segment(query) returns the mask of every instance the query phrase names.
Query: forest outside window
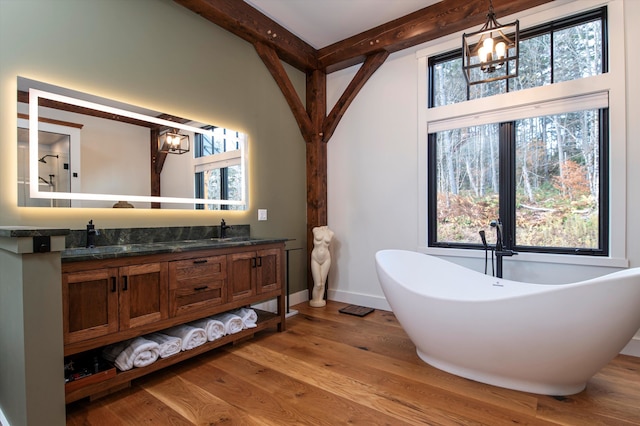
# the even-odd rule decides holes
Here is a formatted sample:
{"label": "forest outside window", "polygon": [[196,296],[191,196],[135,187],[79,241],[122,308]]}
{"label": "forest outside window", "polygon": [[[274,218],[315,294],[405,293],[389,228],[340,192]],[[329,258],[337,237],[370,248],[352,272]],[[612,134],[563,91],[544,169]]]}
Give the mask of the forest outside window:
{"label": "forest outside window", "polygon": [[[242,175],[242,150],[246,141],[246,135],[242,133],[223,128],[212,128],[214,134],[210,138],[200,134],[196,135],[194,151],[195,173],[195,197],[205,199],[216,199],[234,201],[242,201],[244,194],[244,184]],[[206,205],[209,210],[245,210],[243,205],[223,204],[221,205]],[[196,209],[204,209],[205,205],[196,205]]]}
{"label": "forest outside window", "polygon": [[[487,228],[490,221],[499,218],[503,221],[506,248],[534,252],[608,255],[609,227],[609,115],[608,92],[596,94],[565,93],[561,99],[542,99],[535,105],[515,111],[508,108],[488,112],[493,116],[477,126],[473,121],[458,118],[429,127],[427,155],[428,199],[428,246],[436,247],[478,248],[481,244],[478,231]],[[520,75],[516,78],[468,87],[462,74],[459,50],[429,58],[429,107],[435,108],[475,99],[600,75],[607,72],[606,29],[607,8],[600,9],[545,24],[522,32],[520,46],[521,52]]]}

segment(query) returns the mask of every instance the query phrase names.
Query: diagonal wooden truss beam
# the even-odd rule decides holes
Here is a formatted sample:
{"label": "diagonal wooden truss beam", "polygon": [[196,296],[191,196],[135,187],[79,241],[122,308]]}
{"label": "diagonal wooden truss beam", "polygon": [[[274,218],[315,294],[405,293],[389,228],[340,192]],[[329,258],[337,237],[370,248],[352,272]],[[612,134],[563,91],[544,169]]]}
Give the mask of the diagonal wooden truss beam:
{"label": "diagonal wooden truss beam", "polygon": [[308,141],[311,136],[314,132],[310,118],[306,111],[277,54],[275,49],[263,43],[259,42],[254,46],[258,54],[264,63],[279,87],[285,98],[297,122],[305,141]]}
{"label": "diagonal wooden truss beam", "polygon": [[365,84],[373,74],[385,61],[389,54],[387,51],[379,51],[367,57],[364,63],[360,68],[335,105],[327,117],[324,122],[322,139],[326,142],[330,140],[338,124],[348,108],[359,92],[363,88]]}

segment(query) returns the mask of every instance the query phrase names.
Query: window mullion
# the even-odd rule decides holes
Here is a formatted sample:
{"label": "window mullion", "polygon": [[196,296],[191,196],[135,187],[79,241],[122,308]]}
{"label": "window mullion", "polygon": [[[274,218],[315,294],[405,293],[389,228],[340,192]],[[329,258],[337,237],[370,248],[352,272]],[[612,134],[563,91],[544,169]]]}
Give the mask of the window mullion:
{"label": "window mullion", "polygon": [[599,242],[598,246],[602,253],[609,256],[609,228],[608,226],[610,215],[609,168],[609,144],[608,139],[609,131],[609,108],[604,108],[599,110],[599,200],[599,230],[598,234]]}
{"label": "window mullion", "polygon": [[513,249],[515,245],[516,216],[515,212],[516,198],[515,166],[516,162],[516,156],[515,141],[516,137],[515,122],[504,122],[499,125],[499,199],[499,215],[503,225],[503,243],[505,249]]}
{"label": "window mullion", "polygon": [[428,174],[427,178],[428,192],[427,215],[432,219],[428,221],[427,238],[429,247],[437,244],[437,196],[438,192],[437,179],[437,151],[436,134],[428,134],[428,143],[427,147],[428,151]]}

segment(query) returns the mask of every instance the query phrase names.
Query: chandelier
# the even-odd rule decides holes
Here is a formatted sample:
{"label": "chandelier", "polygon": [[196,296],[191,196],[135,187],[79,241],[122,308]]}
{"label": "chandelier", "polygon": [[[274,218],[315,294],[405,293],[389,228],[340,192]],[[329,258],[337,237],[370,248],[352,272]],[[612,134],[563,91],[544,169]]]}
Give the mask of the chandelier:
{"label": "chandelier", "polygon": [[495,81],[518,76],[519,50],[519,20],[501,26],[496,19],[493,7],[492,0],[490,0],[486,23],[476,32],[463,34],[463,70],[468,86]]}

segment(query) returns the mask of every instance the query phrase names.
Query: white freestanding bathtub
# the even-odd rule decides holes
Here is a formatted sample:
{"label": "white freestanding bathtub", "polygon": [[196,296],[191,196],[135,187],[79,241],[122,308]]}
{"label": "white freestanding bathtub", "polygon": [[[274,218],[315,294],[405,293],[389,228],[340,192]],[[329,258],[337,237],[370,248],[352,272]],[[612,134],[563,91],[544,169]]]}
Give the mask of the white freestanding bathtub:
{"label": "white freestanding bathtub", "polygon": [[629,269],[586,281],[560,285],[543,285],[511,281],[482,274],[436,257],[410,251],[383,250],[376,253],[377,273],[385,295],[396,317],[416,347],[418,356],[427,363],[442,370],[473,380],[506,388],[548,395],[570,395],[584,390],[588,379],[615,357],[640,328],[640,268]]}

